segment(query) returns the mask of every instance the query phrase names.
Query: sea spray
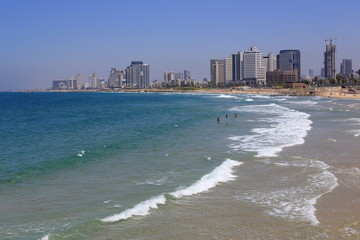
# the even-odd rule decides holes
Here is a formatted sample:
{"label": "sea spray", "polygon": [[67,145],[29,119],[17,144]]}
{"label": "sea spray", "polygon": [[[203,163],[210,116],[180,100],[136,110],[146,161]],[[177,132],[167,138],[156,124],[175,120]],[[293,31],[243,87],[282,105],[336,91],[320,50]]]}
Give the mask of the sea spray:
{"label": "sea spray", "polygon": [[160,195],[144,201],[120,213],[101,219],[101,221],[107,223],[111,222],[115,222],[128,219],[134,216],[145,216],[149,214],[151,209],[156,209],[160,205],[162,205],[166,203],[167,196],[178,198],[189,196],[203,192],[204,192],[216,186],[221,183],[233,180],[237,177],[232,174],[233,168],[242,164],[242,162],[235,161],[230,159],[226,159],[220,166],[216,167],[213,171],[208,174],[204,175],[201,179],[196,182],[188,187],[181,189],[175,191],[170,193]]}

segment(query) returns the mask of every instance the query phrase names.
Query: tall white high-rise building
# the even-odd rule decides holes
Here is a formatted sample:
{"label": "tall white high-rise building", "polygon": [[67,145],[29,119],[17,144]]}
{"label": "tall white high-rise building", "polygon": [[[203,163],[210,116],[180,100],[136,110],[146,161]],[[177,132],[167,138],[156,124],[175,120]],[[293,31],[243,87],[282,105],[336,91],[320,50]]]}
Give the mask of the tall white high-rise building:
{"label": "tall white high-rise building", "polygon": [[266,69],[263,65],[262,53],[254,46],[253,46],[249,48],[249,50],[244,52],[244,80],[247,85],[265,85],[266,81]]}
{"label": "tall white high-rise building", "polygon": [[273,71],[277,69],[277,60],[276,56],[272,53],[270,52],[267,57],[268,57],[267,70],[268,71]]}
{"label": "tall white high-rise building", "polygon": [[227,57],[229,58],[225,58],[225,83],[228,84],[233,82],[233,75],[232,77],[233,72],[232,57]]}
{"label": "tall white high-rise building", "polygon": [[210,62],[210,75],[212,84],[216,86],[221,85],[225,83],[225,60],[223,59],[211,59]]}
{"label": "tall white high-rise building", "polygon": [[168,72],[164,72],[164,81],[167,85],[168,84],[175,80],[175,73],[173,72],[166,71]]}
{"label": "tall white high-rise building", "polygon": [[90,76],[89,77],[89,87],[93,89],[97,88],[97,78],[95,72]]}
{"label": "tall white high-rise building", "polygon": [[81,89],[82,85],[82,76],[81,74],[77,74],[74,81],[74,89]]}
{"label": "tall white high-rise building", "polygon": [[150,83],[149,65],[147,64],[143,64],[143,62],[141,61],[132,61],[130,66],[126,68],[126,83],[127,87],[134,88],[148,88]]}
{"label": "tall white high-rise building", "polygon": [[177,73],[175,73],[175,80],[180,80],[180,81],[184,80],[184,74],[181,72]]}

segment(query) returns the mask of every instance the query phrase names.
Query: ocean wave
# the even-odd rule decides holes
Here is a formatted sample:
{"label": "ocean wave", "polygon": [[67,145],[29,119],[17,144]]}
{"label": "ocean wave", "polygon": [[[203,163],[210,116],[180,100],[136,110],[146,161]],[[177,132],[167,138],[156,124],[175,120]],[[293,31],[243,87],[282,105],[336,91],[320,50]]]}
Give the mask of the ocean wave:
{"label": "ocean wave", "polygon": [[294,104],[305,105],[309,105],[307,106],[311,105],[315,105],[319,103],[318,102],[309,100],[304,100],[306,101],[289,101],[289,103]]}
{"label": "ocean wave", "polygon": [[49,240],[50,235],[49,234],[44,236],[40,239],[43,240]]}
{"label": "ocean wave", "polygon": [[143,182],[136,182],[136,185],[158,185],[158,186],[162,185],[166,182],[167,178],[166,177],[162,177],[164,178],[153,180],[155,179],[150,179]]}
{"label": "ocean wave", "polygon": [[260,98],[267,99],[272,98],[268,95],[251,95],[252,98]]}
{"label": "ocean wave", "polygon": [[334,173],[342,177],[340,177],[341,181],[340,181],[343,186],[354,189],[360,189],[360,169],[356,167],[351,167],[353,168],[341,169],[336,169],[335,168]]}
{"label": "ocean wave", "polygon": [[196,182],[192,185],[186,188],[178,190],[174,192],[173,192],[169,194],[173,196],[176,198],[180,198],[185,196],[189,196],[203,192],[208,190],[214,187],[220,183],[229,181],[233,180],[237,177],[236,176],[232,174],[232,171],[233,167],[241,165],[243,163],[229,159],[227,159],[219,166],[215,168],[212,172],[208,174],[203,176],[200,180]]}
{"label": "ocean wave", "polygon": [[347,132],[351,134],[355,137],[359,137],[360,135],[360,129],[353,129],[355,130],[350,130]]}
{"label": "ocean wave", "polygon": [[360,118],[347,118],[349,119],[345,119],[344,121],[350,123],[350,125],[360,125]]}
{"label": "ocean wave", "polygon": [[226,94],[221,94],[219,95],[215,95],[216,98],[220,98],[233,99],[239,100],[243,99],[237,96]]}
{"label": "ocean wave", "polygon": [[230,159],[226,159],[222,164],[217,167],[211,172],[205,175],[199,180],[193,184],[188,187],[180,189],[170,193],[162,194],[142,202],[141,202],[133,207],[125,210],[123,212],[101,219],[102,222],[108,223],[115,222],[128,219],[134,216],[145,216],[149,214],[151,209],[156,209],[160,205],[165,204],[167,200],[167,196],[174,198],[179,198],[196,194],[206,191],[216,186],[221,183],[233,180],[237,177],[232,174],[233,168],[242,164],[241,162],[235,161]]}
{"label": "ocean wave", "polygon": [[[318,166],[319,173],[315,173],[308,176],[307,182],[298,186],[272,191],[265,190],[261,191],[258,190],[247,193],[237,197],[237,199],[249,201],[258,205],[269,208],[266,213],[272,216],[284,218],[294,221],[302,221],[309,222],[313,225],[320,224],[315,214],[316,210],[315,205],[318,199],[325,194],[331,192],[334,188],[338,186],[338,180],[333,173],[326,170],[329,166],[325,164],[321,164],[320,161],[315,161]],[[280,165],[286,165],[285,163]],[[315,168],[315,165],[311,166]]]}
{"label": "ocean wave", "polygon": [[[275,157],[283,148],[305,143],[304,139],[307,135],[307,133],[311,128],[312,121],[309,119],[310,115],[306,113],[293,110],[273,103],[266,105],[262,105],[246,106],[231,108],[230,111],[243,112],[270,115],[275,115],[275,117],[267,118],[265,122],[271,123],[269,127],[265,128],[255,128],[250,131],[255,134],[240,136],[234,136],[228,138],[234,141],[228,146],[235,150],[240,150],[252,152],[257,152],[257,157]],[[260,120],[264,122],[264,118]]]}

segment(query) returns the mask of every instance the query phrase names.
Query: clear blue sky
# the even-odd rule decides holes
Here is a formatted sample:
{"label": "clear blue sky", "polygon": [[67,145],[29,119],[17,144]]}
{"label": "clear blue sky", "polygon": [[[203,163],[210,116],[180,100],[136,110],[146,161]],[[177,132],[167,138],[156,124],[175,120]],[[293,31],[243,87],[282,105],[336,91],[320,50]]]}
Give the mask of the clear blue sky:
{"label": "clear blue sky", "polygon": [[306,75],[311,67],[318,74],[323,64],[323,54],[325,47],[325,39],[347,36],[351,37],[333,42],[337,44],[337,70],[342,58],[352,58],[354,70],[360,69],[360,0],[354,0],[247,0],[98,0],[0,0],[0,91],[8,90],[41,89],[51,87],[53,79],[73,77],[78,73],[83,75],[85,80],[93,72],[107,80],[111,67],[126,68],[132,60],[141,60],[150,65],[151,80],[162,79],[164,71],[181,71],[191,69],[193,77],[200,80],[204,77],[209,77],[209,62],[211,58],[224,58],[238,51],[248,49],[253,42],[265,54],[272,52],[277,54],[281,49],[300,49],[302,59],[302,73]]}

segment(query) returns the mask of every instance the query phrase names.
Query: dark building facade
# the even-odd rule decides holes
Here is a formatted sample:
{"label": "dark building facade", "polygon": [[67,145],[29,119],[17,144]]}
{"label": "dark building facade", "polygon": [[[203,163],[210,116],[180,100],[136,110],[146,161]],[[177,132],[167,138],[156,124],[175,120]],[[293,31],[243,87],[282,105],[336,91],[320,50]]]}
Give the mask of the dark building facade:
{"label": "dark building facade", "polygon": [[297,76],[299,80],[301,76],[301,57],[300,50],[281,50],[278,56],[278,70],[287,71],[292,71],[297,70]]}
{"label": "dark building facade", "polygon": [[277,86],[285,86],[285,83],[288,82],[298,82],[298,74],[297,70],[289,71],[276,70],[274,71],[270,71],[266,73],[266,85],[270,87]]}

